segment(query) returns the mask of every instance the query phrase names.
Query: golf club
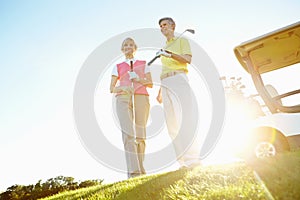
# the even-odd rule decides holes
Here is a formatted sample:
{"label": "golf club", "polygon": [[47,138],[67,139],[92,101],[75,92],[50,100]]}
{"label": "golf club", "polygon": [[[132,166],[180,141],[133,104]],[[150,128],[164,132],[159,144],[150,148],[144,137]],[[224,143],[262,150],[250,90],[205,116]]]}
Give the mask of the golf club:
{"label": "golf club", "polygon": [[[165,49],[171,46],[175,43],[175,40],[176,42],[178,38],[179,39],[185,32],[189,32],[193,34],[195,33],[195,30],[191,29],[187,29],[181,33],[173,42],[166,46]],[[156,59],[160,57],[161,56],[156,56],[150,61],[149,61],[147,65],[150,66]]]}
{"label": "golf club", "polygon": [[[131,86],[133,90],[132,97],[131,96],[132,100],[132,104],[133,118],[134,123],[135,121],[135,100],[134,102],[135,97],[134,84],[132,79],[131,82]],[[133,62],[134,61],[130,60],[130,72],[133,72]]]}

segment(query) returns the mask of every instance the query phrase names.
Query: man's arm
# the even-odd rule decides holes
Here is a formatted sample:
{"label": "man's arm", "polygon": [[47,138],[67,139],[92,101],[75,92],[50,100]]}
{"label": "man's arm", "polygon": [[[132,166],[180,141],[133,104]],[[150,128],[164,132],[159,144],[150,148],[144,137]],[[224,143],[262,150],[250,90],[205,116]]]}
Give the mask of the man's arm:
{"label": "man's arm", "polygon": [[190,64],[191,62],[191,60],[192,56],[187,54],[181,55],[176,54],[171,52],[165,51],[169,53],[170,53],[171,57],[170,58],[177,60],[177,61],[182,63],[186,63]]}
{"label": "man's arm", "polygon": [[162,95],[161,86],[158,92],[158,96],[157,94],[156,100],[160,103],[162,103]]}

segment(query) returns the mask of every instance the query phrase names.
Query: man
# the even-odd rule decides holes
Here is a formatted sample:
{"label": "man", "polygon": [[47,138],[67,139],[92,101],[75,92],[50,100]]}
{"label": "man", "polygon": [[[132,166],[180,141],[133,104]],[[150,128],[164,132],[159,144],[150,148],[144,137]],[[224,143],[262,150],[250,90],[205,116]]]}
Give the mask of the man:
{"label": "man", "polygon": [[[161,81],[161,87],[157,99],[161,103],[162,101],[163,104],[167,127],[170,136],[172,140],[178,163],[182,168],[187,167],[191,167],[200,164],[199,159],[199,154],[192,145],[194,139],[196,134],[198,116],[197,115],[197,105],[188,81],[187,75],[188,71],[187,66],[191,63],[192,55],[191,49],[188,40],[184,38],[175,38],[174,33],[176,24],[172,18],[167,17],[159,20],[160,29],[162,33],[167,39],[165,48],[157,52],[157,56],[160,56],[162,64]],[[196,147],[196,149],[200,149],[200,147]]]}

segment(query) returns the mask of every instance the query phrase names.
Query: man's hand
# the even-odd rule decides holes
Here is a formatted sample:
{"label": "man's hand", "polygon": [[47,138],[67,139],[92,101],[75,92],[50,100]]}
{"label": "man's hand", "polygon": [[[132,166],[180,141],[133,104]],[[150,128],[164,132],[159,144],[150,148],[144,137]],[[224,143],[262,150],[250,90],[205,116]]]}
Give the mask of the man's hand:
{"label": "man's hand", "polygon": [[162,95],[161,88],[160,88],[157,96],[156,99],[158,102],[159,103],[161,104],[162,102]]}
{"label": "man's hand", "polygon": [[171,57],[171,53],[166,51],[166,50],[161,49],[161,50],[156,53],[156,56],[163,56],[171,58],[169,57]]}

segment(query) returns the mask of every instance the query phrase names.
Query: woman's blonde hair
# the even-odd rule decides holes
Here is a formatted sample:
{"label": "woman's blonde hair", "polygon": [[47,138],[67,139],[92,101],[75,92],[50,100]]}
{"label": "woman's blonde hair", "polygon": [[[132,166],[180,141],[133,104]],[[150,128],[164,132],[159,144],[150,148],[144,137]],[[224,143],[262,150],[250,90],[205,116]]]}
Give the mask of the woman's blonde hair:
{"label": "woman's blonde hair", "polygon": [[129,40],[133,42],[134,43],[135,51],[137,48],[137,46],[133,38],[129,37],[128,37],[124,39],[121,46],[121,50],[123,50],[124,43]]}

